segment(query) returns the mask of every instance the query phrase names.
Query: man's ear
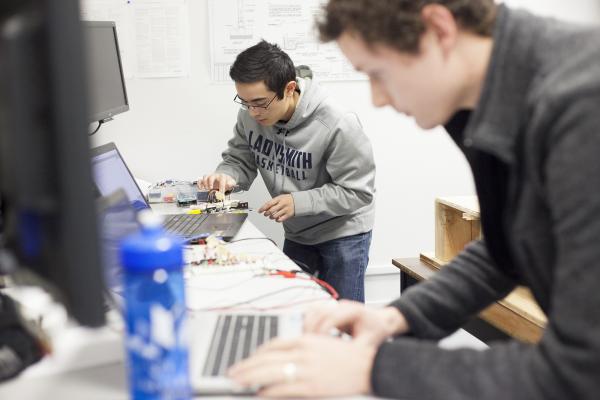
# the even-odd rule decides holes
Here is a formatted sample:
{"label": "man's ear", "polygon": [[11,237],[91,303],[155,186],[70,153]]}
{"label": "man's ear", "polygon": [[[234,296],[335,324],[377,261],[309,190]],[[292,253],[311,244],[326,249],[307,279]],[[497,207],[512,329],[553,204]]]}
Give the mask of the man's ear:
{"label": "man's ear", "polygon": [[447,56],[455,46],[457,41],[460,28],[454,16],[448,8],[439,4],[430,4],[425,6],[424,6],[421,12],[421,17],[425,26],[426,30],[434,34],[445,56]]}
{"label": "man's ear", "polygon": [[296,81],[289,81],[286,85],[285,89],[285,93],[289,95],[293,95],[294,92],[297,86],[297,85]]}

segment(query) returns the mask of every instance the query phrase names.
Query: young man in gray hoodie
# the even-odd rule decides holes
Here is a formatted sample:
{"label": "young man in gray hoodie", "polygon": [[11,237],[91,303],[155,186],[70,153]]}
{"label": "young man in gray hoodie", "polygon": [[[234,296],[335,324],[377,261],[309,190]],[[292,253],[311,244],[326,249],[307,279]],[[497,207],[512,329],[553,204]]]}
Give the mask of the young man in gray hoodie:
{"label": "young man in gray hoodie", "polygon": [[310,273],[318,272],[320,278],[332,285],[342,298],[364,302],[364,276],[367,265],[374,217],[375,167],[371,145],[364,133],[356,115],[341,108],[311,79],[296,76],[296,70],[289,56],[278,47],[263,40],[239,54],[230,70],[230,76],[234,80],[237,94],[233,100],[241,105],[232,137],[222,155],[223,160],[214,173],[201,179],[200,186],[225,192],[237,186],[248,190],[259,171],[272,198],[258,210],[273,220],[283,223],[285,234],[284,253]]}
{"label": "young man in gray hoodie", "polygon": [[[399,112],[412,115],[423,129],[443,125],[471,165],[479,199],[484,239],[472,243],[430,279],[408,289],[397,301],[382,309],[369,309],[348,301],[332,309],[316,311],[305,316],[305,329],[312,334],[296,340],[272,342],[229,372],[240,384],[262,386],[262,396],[341,396],[371,392],[384,397],[438,400],[503,399],[520,400],[564,399],[593,400],[600,396],[600,29],[579,27],[495,4],[493,0],[329,0],[319,32],[327,40],[335,40],[354,66],[369,75],[375,106],[391,105]],[[523,343],[515,340],[493,343],[485,350],[439,348],[437,341],[458,329],[471,318],[519,285],[527,285],[549,320],[539,344]],[[334,326],[351,333],[353,340],[333,338],[328,334]]]}

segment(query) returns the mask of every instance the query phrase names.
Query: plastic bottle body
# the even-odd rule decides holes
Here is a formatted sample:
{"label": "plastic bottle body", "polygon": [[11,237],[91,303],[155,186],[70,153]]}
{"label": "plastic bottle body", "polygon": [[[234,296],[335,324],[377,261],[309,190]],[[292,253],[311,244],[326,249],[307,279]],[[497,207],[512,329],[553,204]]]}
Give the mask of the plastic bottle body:
{"label": "plastic bottle body", "polygon": [[188,361],[188,332],[186,318],[185,295],[181,253],[181,244],[177,239],[167,236],[159,228],[148,231],[144,231],[125,240],[121,248],[121,253],[124,270],[125,315],[127,332],[125,341],[128,358],[128,370],[130,391],[133,399],[141,399],[182,400],[191,398]]}

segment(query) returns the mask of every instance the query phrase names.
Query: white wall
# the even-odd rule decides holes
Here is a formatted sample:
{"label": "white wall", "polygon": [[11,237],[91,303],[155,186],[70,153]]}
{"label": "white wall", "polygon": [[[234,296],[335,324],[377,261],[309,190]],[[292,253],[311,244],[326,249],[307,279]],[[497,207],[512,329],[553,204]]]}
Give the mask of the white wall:
{"label": "white wall", "polygon": [[[130,112],[120,115],[103,127],[93,140],[95,145],[115,140],[135,175],[150,182],[167,178],[194,179],[213,170],[220,159],[220,154],[231,134],[238,107],[232,100],[235,94],[233,84],[211,84],[209,77],[209,63],[207,6],[205,0],[190,0],[190,13],[192,61],[191,77],[182,79],[132,79],[127,82],[131,106]],[[439,129],[423,133],[410,119],[397,115],[390,109],[375,109],[371,104],[368,82],[325,83],[324,85],[339,102],[358,112],[367,134],[373,144],[377,165],[377,212],[372,245],[370,271],[394,271],[389,267],[392,258],[416,256],[420,251],[434,249],[433,200],[437,196],[474,194],[471,174],[463,157],[445,133]],[[600,21],[600,3],[595,0],[511,0],[508,4],[527,7],[547,15],[554,15],[573,20]],[[255,214],[251,216],[253,222],[281,244],[282,232],[279,225]],[[269,197],[261,180],[257,179],[247,196],[251,206],[257,208]],[[397,280],[393,279],[390,288],[397,288]]]}
{"label": "white wall", "polygon": [[578,22],[597,24],[600,22],[600,2],[596,0],[572,0],[568,1],[564,0],[504,0],[503,2],[512,7],[521,7],[532,11],[540,15],[555,17],[564,20]]}

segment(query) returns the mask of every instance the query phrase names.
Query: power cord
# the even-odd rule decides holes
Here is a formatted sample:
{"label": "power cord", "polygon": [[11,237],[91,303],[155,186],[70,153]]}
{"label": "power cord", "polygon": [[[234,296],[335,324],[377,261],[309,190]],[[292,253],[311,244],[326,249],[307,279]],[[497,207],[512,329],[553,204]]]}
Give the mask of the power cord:
{"label": "power cord", "polygon": [[98,132],[103,124],[104,124],[104,120],[99,120],[96,128],[93,132],[89,133],[89,136],[92,136]]}
{"label": "power cord", "polygon": [[[298,279],[312,281],[318,285],[335,300],[339,300],[339,295],[337,291],[328,283],[320,279],[305,271],[292,271],[276,269],[266,270],[265,274],[268,276],[280,276],[287,279]],[[306,277],[297,276],[300,274],[305,274]]]}
{"label": "power cord", "polygon": [[[255,297],[237,302],[221,306],[208,307],[204,308],[188,308],[189,311],[223,311],[233,309],[239,309],[243,306],[250,305],[255,302],[278,294],[292,291],[303,290],[321,290],[322,288],[311,287],[303,286],[295,286],[293,287],[288,287],[265,293]],[[281,305],[269,307],[261,308],[261,310],[266,310],[279,308],[284,307],[288,307],[293,304],[287,303]],[[307,301],[313,301],[322,300],[324,299],[307,299]]]}
{"label": "power cord", "polygon": [[277,247],[278,247],[278,245],[273,239],[266,237],[254,237],[252,238],[242,238],[229,241],[228,243],[233,243],[250,240],[265,240],[269,241]]}
{"label": "power cord", "polygon": [[314,269],[310,267],[306,264],[296,259],[290,257],[291,260],[299,266],[300,266],[304,273],[316,277],[317,275]]}

